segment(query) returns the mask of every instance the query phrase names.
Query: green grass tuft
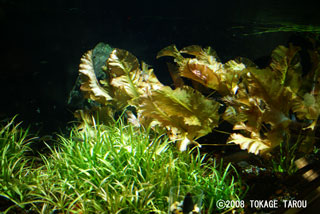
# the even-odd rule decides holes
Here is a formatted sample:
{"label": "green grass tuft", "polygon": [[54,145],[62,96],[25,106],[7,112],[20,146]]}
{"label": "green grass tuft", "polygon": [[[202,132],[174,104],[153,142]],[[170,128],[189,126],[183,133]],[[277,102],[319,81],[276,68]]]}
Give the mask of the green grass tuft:
{"label": "green grass tuft", "polygon": [[224,210],[216,210],[215,202],[219,199],[240,199],[244,193],[241,189],[242,185],[236,172],[230,164],[225,168],[220,164],[207,165],[204,161],[204,156],[201,156],[199,150],[186,153],[177,152],[165,135],[157,135],[150,130],[146,130],[127,125],[120,119],[111,125],[95,124],[95,127],[86,126],[80,131],[74,128],[68,137],[60,136],[56,146],[48,146],[51,155],[41,155],[42,166],[32,164],[32,159],[24,155],[29,149],[26,139],[26,132],[19,131],[12,124],[1,129],[1,145],[2,165],[0,195],[8,198],[18,206],[37,213],[96,213],[167,213],[168,207],[168,197],[170,187],[178,185],[193,185],[203,189],[205,196],[203,209],[210,213]]}

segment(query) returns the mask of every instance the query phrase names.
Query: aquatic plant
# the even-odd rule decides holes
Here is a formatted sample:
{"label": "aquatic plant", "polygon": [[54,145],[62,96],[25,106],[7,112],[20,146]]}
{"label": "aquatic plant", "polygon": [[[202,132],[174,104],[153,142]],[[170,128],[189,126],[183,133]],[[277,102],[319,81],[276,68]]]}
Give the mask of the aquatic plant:
{"label": "aquatic plant", "polygon": [[[15,168],[15,172],[7,182],[1,182],[1,195],[9,198],[26,212],[39,213],[144,213],[167,213],[169,190],[171,186],[182,185],[192,185],[203,189],[206,195],[203,210],[215,210],[214,202],[218,199],[230,200],[235,199],[242,199],[244,195],[243,185],[235,170],[230,165],[225,169],[219,164],[204,164],[204,157],[197,151],[186,153],[181,153],[173,149],[167,136],[154,133],[151,129],[138,128],[124,122],[123,118],[106,125],[92,121],[93,126],[87,123],[80,131],[77,126],[71,131],[69,136],[60,136],[54,146],[48,146],[50,153],[41,155],[37,165],[19,165],[20,168]],[[13,155],[20,154],[20,159],[26,162],[32,158],[17,149]],[[11,189],[19,192],[19,194],[11,194]],[[13,210],[15,206],[11,206],[5,213]],[[10,139],[11,133],[4,136]],[[19,176],[19,179],[14,179],[14,175]],[[1,146],[1,153],[5,152]],[[224,210],[217,210],[218,213]]]}
{"label": "aquatic plant", "polygon": [[[195,81],[207,87],[215,90],[223,96],[236,93],[237,92],[238,84],[240,78],[246,66],[242,63],[234,60],[231,60],[224,64],[219,62],[217,54],[211,47],[203,48],[199,46],[195,45],[189,46],[184,48],[179,51],[174,44],[163,49],[158,53],[157,58],[165,56],[170,56],[174,57],[174,60],[178,67],[179,74],[183,77],[185,77]],[[186,58],[181,55],[186,54],[194,56],[193,58],[188,57]]]}
{"label": "aquatic plant", "polygon": [[[169,71],[175,83],[175,89],[162,85],[155,76],[152,70],[143,63],[141,68],[136,58],[127,51],[116,49],[112,52],[106,63],[105,70],[110,78],[98,83],[94,76],[93,66],[89,63],[92,57],[90,50],[83,58],[80,67],[80,73],[84,77],[81,89],[92,99],[99,102],[105,106],[117,106],[118,110],[132,105],[135,109],[136,115],[130,112],[128,120],[139,126],[165,128],[171,140],[176,140],[179,150],[184,151],[191,142],[200,146],[196,141],[199,137],[205,136],[218,126],[221,118],[232,124],[235,132],[230,135],[227,143],[234,143],[254,154],[267,154],[286,140],[292,144],[298,143],[298,151],[309,152],[315,141],[314,135],[320,113],[319,87],[320,83],[319,73],[320,61],[319,50],[317,41],[310,39],[312,47],[308,52],[310,60],[310,71],[304,77],[300,55],[301,49],[291,44],[287,47],[279,46],[272,52],[270,65],[265,68],[260,68],[248,59],[240,58],[223,63],[219,59],[215,51],[210,47],[204,48],[194,45],[179,50],[173,45],[166,47],[158,53],[157,58],[167,56],[174,58],[175,65],[170,64]],[[218,93],[213,96],[204,96],[197,83]],[[182,77],[190,79],[195,88],[185,85]],[[219,114],[221,105],[225,108],[224,112]],[[297,136],[306,136],[302,139]],[[222,100],[218,102],[213,99]]]}
{"label": "aquatic plant", "polygon": [[[218,62],[216,54],[210,47],[203,49],[198,46],[190,46],[178,51],[175,46],[170,46],[160,51],[158,56],[172,56],[178,67],[179,74],[184,77],[189,78],[215,90],[222,96],[226,109],[222,116],[227,121],[234,125],[234,130],[240,130],[243,132],[231,134],[228,142],[239,144],[242,149],[246,149],[250,152],[257,154],[264,154],[277,147],[287,138],[289,137],[293,143],[297,140],[297,135],[303,135],[307,137],[299,142],[300,150],[306,151],[313,146],[314,140],[312,131],[316,126],[319,115],[319,75],[320,61],[319,52],[316,50],[309,52],[311,60],[312,68],[307,77],[302,79],[302,68],[299,55],[300,48],[290,45],[289,47],[279,46],[272,52],[272,59],[270,65],[266,68],[260,69],[253,62],[246,60],[242,62],[230,61],[225,64]],[[195,56],[195,58],[185,58],[180,54],[185,53]],[[307,83],[312,82],[312,88]],[[301,129],[305,131],[298,133]]]}
{"label": "aquatic plant", "polygon": [[5,125],[1,122],[0,135],[0,196],[5,198],[13,203],[15,206],[23,208],[28,202],[27,197],[30,192],[29,186],[20,180],[29,180],[29,173],[32,166],[32,159],[26,159],[27,153],[31,151],[29,145],[32,141],[32,138],[28,138],[28,129],[24,130],[20,127],[20,123],[15,124],[15,117]]}
{"label": "aquatic plant", "polygon": [[[237,121],[234,126],[234,130],[244,130],[251,135],[249,138],[241,134],[232,134],[229,141],[239,144],[242,148],[247,149],[252,153],[266,152],[278,146],[288,138],[291,143],[295,143],[299,135],[307,136],[299,144],[301,145],[300,150],[308,151],[313,145],[315,139],[313,137],[315,128],[319,114],[318,105],[319,75],[317,71],[320,66],[320,59],[319,54],[315,55],[313,64],[314,68],[307,78],[302,79],[302,67],[299,59],[298,48],[291,45],[287,48],[281,45],[273,51],[270,66],[264,69],[259,69],[252,67],[246,69],[247,75],[242,87],[237,95],[233,97],[227,97],[225,100],[230,104],[229,111],[234,111],[245,116],[245,120],[242,119]],[[316,82],[312,88],[306,87],[307,82],[314,82],[309,77],[315,78]],[[311,103],[307,100],[310,96]],[[312,117],[309,111],[313,112]]]}
{"label": "aquatic plant", "polygon": [[138,115],[130,114],[131,118],[130,121],[134,121],[139,126],[150,127],[159,126],[163,129],[166,129],[171,140],[178,140],[178,146],[181,151],[186,150],[187,145],[193,143],[197,144],[196,139],[210,133],[214,127],[218,125],[219,117],[218,111],[219,107],[219,103],[211,99],[207,98],[195,90],[187,86],[174,89],[174,90],[167,86],[162,85],[158,80],[151,69],[144,63],[140,66],[138,61],[132,54],[127,51],[119,49],[114,49],[106,62],[105,71],[108,73],[109,79],[104,80],[99,83],[95,75],[94,68],[92,62],[92,51],[89,51],[82,57],[79,71],[82,78],[81,90],[84,92],[86,97],[99,103],[106,107],[113,108],[116,110],[120,110],[130,106],[134,107]]}

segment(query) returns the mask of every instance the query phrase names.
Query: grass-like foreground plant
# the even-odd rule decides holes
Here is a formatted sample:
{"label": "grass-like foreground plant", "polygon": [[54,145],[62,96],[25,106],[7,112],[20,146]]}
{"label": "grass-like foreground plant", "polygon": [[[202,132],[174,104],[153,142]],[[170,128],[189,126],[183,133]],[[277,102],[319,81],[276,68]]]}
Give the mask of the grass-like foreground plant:
{"label": "grass-like foreground plant", "polygon": [[[142,130],[126,124],[121,119],[108,125],[96,124],[92,127],[88,125],[80,131],[74,128],[69,137],[61,136],[57,147],[50,146],[51,156],[42,155],[43,166],[35,168],[22,164],[26,161],[21,150],[17,150],[14,156],[21,158],[18,174],[20,175],[15,184],[8,183],[15,180],[10,178],[7,183],[1,183],[0,195],[7,197],[7,190],[10,185],[18,188],[21,194],[13,195],[8,198],[19,206],[38,213],[167,213],[168,205],[169,187],[183,184],[197,186],[203,190],[205,196],[203,206],[206,213],[219,212],[224,210],[216,210],[215,202],[220,199],[239,199],[243,197],[242,183],[230,164],[225,168],[220,165],[215,165],[210,166],[204,163],[204,157],[195,151],[191,154],[179,152],[172,148],[167,137],[163,135],[155,135],[149,130]],[[10,139],[11,135],[3,135],[1,139]],[[1,180],[5,177],[2,169]],[[3,147],[1,147],[1,154],[4,154]]]}
{"label": "grass-like foreground plant", "polygon": [[31,168],[32,164],[32,160],[26,157],[27,153],[31,151],[29,145],[32,141],[32,138],[28,138],[28,129],[24,130],[19,127],[21,123],[15,124],[14,121],[15,117],[6,124],[7,125],[0,124],[0,181],[0,200],[3,200],[5,198],[11,201],[18,207],[24,207],[24,205],[29,203],[28,200],[29,190],[28,185],[30,176],[29,175]]}

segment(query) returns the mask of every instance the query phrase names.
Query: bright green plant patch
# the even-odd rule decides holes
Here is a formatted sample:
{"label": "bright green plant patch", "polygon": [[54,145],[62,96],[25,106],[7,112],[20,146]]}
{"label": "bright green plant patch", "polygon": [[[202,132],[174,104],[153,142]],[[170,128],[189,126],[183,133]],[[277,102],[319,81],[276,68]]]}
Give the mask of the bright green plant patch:
{"label": "bright green plant patch", "polygon": [[[215,201],[219,199],[241,199],[244,195],[243,186],[236,172],[230,164],[226,168],[219,164],[208,165],[204,163],[204,156],[200,156],[199,150],[188,153],[181,153],[172,148],[171,143],[165,135],[156,134],[151,131],[125,124],[121,119],[109,123],[111,125],[95,124],[94,126],[86,125],[80,131],[75,127],[68,137],[60,136],[56,147],[49,146],[51,155],[41,155],[43,165],[35,167],[20,164],[19,169],[16,173],[19,178],[12,185],[13,178],[9,178],[7,183],[2,183],[0,195],[5,197],[9,196],[8,187],[14,187],[20,191],[18,195],[11,194],[8,198],[18,206],[37,213],[78,213],[166,213],[168,209],[168,200],[169,190],[171,186],[187,184],[197,186],[203,190],[205,195],[203,209],[210,213],[216,209]],[[26,161],[30,160],[19,150],[15,150],[14,156],[19,155],[21,160]],[[4,137],[12,139],[12,132]],[[221,213],[224,210],[216,210]]]}
{"label": "bright green plant patch", "polygon": [[[1,124],[0,135],[0,196],[8,199],[15,203],[17,206],[24,207],[24,206],[28,199],[29,190],[27,186],[29,181],[29,171],[32,165],[32,160],[27,157],[26,158],[27,152],[30,152],[29,144],[30,144],[32,139],[28,139],[28,130],[22,130],[19,125],[14,123],[14,118],[5,125]],[[20,181],[24,179],[26,183]]]}

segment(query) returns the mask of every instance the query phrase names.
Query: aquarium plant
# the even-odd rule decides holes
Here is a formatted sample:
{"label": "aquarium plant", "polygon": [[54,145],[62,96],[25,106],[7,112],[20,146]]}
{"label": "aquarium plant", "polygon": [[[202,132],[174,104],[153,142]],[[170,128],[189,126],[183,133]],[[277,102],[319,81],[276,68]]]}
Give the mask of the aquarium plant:
{"label": "aquarium plant", "polygon": [[[11,202],[17,206],[17,207],[24,208],[29,201],[28,195],[30,194],[30,189],[28,188],[28,184],[30,177],[30,171],[33,165],[33,158],[30,157],[31,153],[30,144],[34,138],[31,138],[28,133],[28,129],[24,130],[20,127],[22,123],[15,123],[15,117],[7,122],[1,121],[0,136],[0,158],[1,156],[0,165],[0,196],[1,200],[5,199]],[[25,182],[21,181],[24,180]]]}
{"label": "aquarium plant", "polygon": [[[176,85],[175,89],[162,85],[156,78],[153,72],[143,62],[141,68],[136,58],[127,51],[115,49],[111,54],[106,62],[105,70],[109,75],[109,79],[99,82],[94,76],[91,51],[84,55],[80,67],[80,73],[83,78],[81,89],[86,93],[87,97],[106,106],[111,103],[119,107],[133,106],[138,114],[131,114],[131,120],[140,125],[153,127],[157,126],[166,130],[171,140],[176,140],[180,150],[184,151],[189,144],[193,143],[200,146],[195,140],[206,135],[219,125],[219,121],[224,120],[232,124],[234,132],[230,136],[227,142],[238,144],[241,148],[253,153],[263,155],[268,154],[282,143],[298,144],[299,152],[309,152],[315,141],[314,134],[318,123],[320,99],[319,95],[319,74],[320,60],[317,40],[310,40],[313,46],[308,52],[310,60],[310,70],[304,75],[300,56],[301,48],[291,44],[287,47],[279,46],[272,52],[269,66],[260,68],[248,59],[240,58],[223,63],[219,59],[216,52],[210,47],[204,48],[194,45],[179,50],[173,45],[167,47],[160,51],[157,57],[169,56],[174,58],[175,65],[170,65],[169,69]],[[190,79],[194,83],[200,84],[213,91],[214,96],[205,96],[201,90],[186,85],[181,77]],[[302,138],[298,136],[306,136]]]}
{"label": "aquarium plant", "polygon": [[[171,146],[171,142],[166,135],[159,135],[150,129],[138,128],[125,122],[122,117],[116,121],[112,121],[108,124],[100,124],[94,120],[89,124],[85,124],[80,131],[76,125],[69,135],[59,136],[55,145],[48,145],[48,153],[41,154],[37,164],[31,164],[32,157],[27,156],[26,148],[19,147],[24,137],[24,132],[17,131],[17,127],[12,124],[4,127],[1,131],[2,140],[9,139],[8,145],[0,148],[1,155],[6,154],[2,162],[0,196],[10,199],[13,204],[2,211],[6,213],[24,212],[41,213],[143,213],[167,213],[169,192],[170,186],[185,185],[197,186],[205,191],[206,195],[204,199],[203,210],[222,212],[225,210],[216,210],[214,204],[216,200],[221,199],[230,200],[243,198],[245,192],[244,187],[235,170],[230,165],[225,169],[219,164],[204,164],[204,156],[200,155],[199,151],[184,153],[179,152]],[[10,153],[8,149],[11,145]],[[19,212],[15,209],[19,207]]]}
{"label": "aquarium plant", "polygon": [[180,88],[173,89],[160,83],[150,68],[144,63],[139,64],[138,60],[132,54],[127,51],[119,49],[114,49],[106,62],[105,70],[108,74],[109,78],[98,82],[94,71],[92,51],[89,51],[82,57],[79,71],[82,81],[81,89],[87,98],[97,102],[107,109],[113,108],[115,111],[123,109],[129,106],[134,107],[136,114],[129,114],[131,121],[138,126],[150,127],[155,128],[159,127],[166,130],[171,140],[176,140],[180,150],[185,152],[187,145],[192,143],[197,144],[196,139],[210,133],[214,127],[218,126],[219,118],[218,111],[220,104],[213,100],[206,97],[196,90],[188,86],[184,86]]}

